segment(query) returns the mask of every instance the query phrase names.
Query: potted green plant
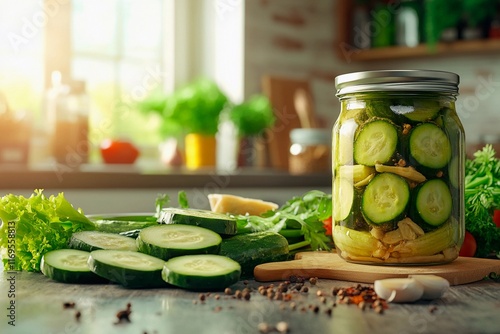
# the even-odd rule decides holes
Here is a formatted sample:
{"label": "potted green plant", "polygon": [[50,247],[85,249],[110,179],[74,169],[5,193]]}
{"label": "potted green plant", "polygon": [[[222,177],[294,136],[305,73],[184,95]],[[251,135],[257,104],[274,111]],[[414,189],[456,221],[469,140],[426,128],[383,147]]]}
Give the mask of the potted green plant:
{"label": "potted green plant", "polygon": [[227,97],[214,82],[208,79],[200,78],[181,87],[169,95],[159,94],[153,94],[139,103],[139,108],[146,113],[155,113],[160,116],[162,123],[160,129],[165,138],[175,137],[184,139],[185,159],[186,168],[193,169],[215,166],[216,148],[215,136],[217,132],[220,113],[228,101]]}
{"label": "potted green plant", "polygon": [[256,143],[262,136],[265,130],[273,126],[275,120],[275,116],[269,99],[263,95],[254,95],[254,96],[240,104],[236,105],[230,109],[228,119],[235,125],[240,143],[240,147],[238,161],[238,166],[245,166],[251,164],[255,157]]}

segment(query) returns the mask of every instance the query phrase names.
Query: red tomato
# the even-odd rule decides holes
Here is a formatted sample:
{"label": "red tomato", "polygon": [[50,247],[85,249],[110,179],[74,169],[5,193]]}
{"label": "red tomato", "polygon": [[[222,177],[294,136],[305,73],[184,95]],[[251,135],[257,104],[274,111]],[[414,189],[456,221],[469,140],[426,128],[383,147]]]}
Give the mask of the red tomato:
{"label": "red tomato", "polygon": [[494,222],[496,226],[500,228],[500,209],[495,209],[497,210],[494,210],[493,218],[493,222]]}
{"label": "red tomato", "polygon": [[326,231],[325,230],[325,235],[330,236],[328,235],[332,235],[332,217],[329,218],[323,221],[323,227],[324,227]]}
{"label": "red tomato", "polygon": [[459,256],[468,257],[473,257],[475,253],[477,248],[477,244],[475,239],[473,235],[470,232],[466,231],[464,241],[461,247],[459,254]]}
{"label": "red tomato", "polygon": [[139,156],[139,150],[130,142],[125,140],[111,139],[106,139],[101,143],[100,148],[101,155],[105,163],[110,164],[133,164]]}

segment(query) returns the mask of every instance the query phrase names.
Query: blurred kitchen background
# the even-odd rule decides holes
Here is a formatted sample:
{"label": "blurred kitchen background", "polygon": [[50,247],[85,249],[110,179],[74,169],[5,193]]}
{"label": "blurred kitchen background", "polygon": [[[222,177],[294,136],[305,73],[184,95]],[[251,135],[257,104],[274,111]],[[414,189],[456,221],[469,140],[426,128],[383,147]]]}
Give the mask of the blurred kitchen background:
{"label": "blurred kitchen background", "polygon": [[[18,190],[28,193],[34,188],[67,189],[81,203],[96,189],[117,195],[113,188],[133,189],[150,194],[170,185],[156,181],[173,182],[171,188],[205,189],[216,175],[231,176],[234,184],[219,182],[213,190],[250,194],[279,202],[305,189],[320,188],[327,191],[330,185],[328,156],[329,132],[340,111],[333,84],[335,76],[348,72],[378,69],[432,69],[456,72],[461,78],[457,109],[465,128],[468,155],[486,143],[500,145],[500,0],[345,0],[69,0],[0,0],[0,185],[6,192]],[[155,179],[133,179],[143,175],[163,177]],[[128,210],[147,210],[142,203]],[[276,192],[262,197],[261,188]],[[210,177],[193,182],[193,175]],[[110,181],[116,174],[122,178],[114,182]],[[104,210],[103,205],[92,210]]]}

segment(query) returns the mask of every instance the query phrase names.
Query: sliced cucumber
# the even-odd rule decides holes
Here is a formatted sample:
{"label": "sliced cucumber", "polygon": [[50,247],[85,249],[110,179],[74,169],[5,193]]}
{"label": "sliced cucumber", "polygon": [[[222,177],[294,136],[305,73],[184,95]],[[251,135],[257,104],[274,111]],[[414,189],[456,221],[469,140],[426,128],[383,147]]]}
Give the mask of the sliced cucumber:
{"label": "sliced cucumber", "polygon": [[367,117],[375,117],[386,118],[395,121],[398,116],[391,109],[391,105],[390,101],[386,99],[381,100],[366,99],[366,105],[365,109]]}
{"label": "sliced cucumber", "polygon": [[431,123],[422,123],[414,128],[410,134],[409,143],[410,154],[417,164],[428,168],[437,169],[445,167],[451,159],[451,144],[445,132],[435,124]]}
{"label": "sliced cucumber", "polygon": [[181,224],[198,226],[209,229],[221,235],[235,235],[237,232],[237,226],[235,218],[233,218],[225,214],[213,212],[208,210],[189,209],[169,208],[164,208],[161,213],[158,222],[165,224]]}
{"label": "sliced cucumber", "polygon": [[196,226],[177,224],[161,225],[148,227],[142,230],[136,240],[139,251],[165,260],[178,256],[194,254],[218,254],[222,240],[220,235],[208,229]]}
{"label": "sliced cucumber", "polygon": [[413,101],[413,111],[408,113],[403,114],[405,117],[412,121],[419,122],[429,121],[435,119],[439,112],[441,108],[440,106],[440,102],[434,99],[427,100],[417,100]]}
{"label": "sliced cucumber", "polygon": [[172,258],[165,263],[162,273],[162,278],[168,283],[185,289],[203,291],[222,290],[237,282],[240,278],[241,272],[241,267],[237,262],[227,257],[219,255],[189,255]]}
{"label": "sliced cucumber", "polygon": [[105,282],[106,280],[92,272],[88,267],[87,263],[90,253],[85,251],[72,249],[60,249],[47,252],[42,257],[40,267],[43,274],[48,277],[59,282],[84,284],[87,283],[96,283]]}
{"label": "sliced cucumber", "polygon": [[129,288],[150,288],[166,286],[161,276],[161,272],[165,261],[149,255],[137,252],[124,250],[97,250],[90,253],[88,265],[91,271],[100,276]]}
{"label": "sliced cucumber", "polygon": [[88,218],[94,222],[97,231],[112,233],[118,233],[132,230],[145,228],[145,227],[158,224],[156,223],[157,218],[152,213],[148,214],[144,214],[130,215],[131,214],[123,215],[110,215],[106,216],[100,215],[89,215]]}
{"label": "sliced cucumber", "polygon": [[105,249],[126,250],[137,251],[137,248],[135,239],[129,237],[116,234],[96,231],[83,231],[79,232],[73,233],[69,242],[69,248],[83,250],[88,252],[99,249]]}
{"label": "sliced cucumber", "polygon": [[[253,276],[254,267],[260,264],[286,260],[287,256],[289,252],[287,238],[281,234],[266,231],[239,235],[224,239],[222,242],[220,254],[228,257],[241,264],[242,276],[248,277]],[[300,233],[301,230],[292,230]]]}
{"label": "sliced cucumber", "polygon": [[353,185],[351,181],[342,177],[336,177],[333,186],[333,219],[336,221],[341,221],[347,218],[351,214],[354,198],[354,189]]}
{"label": "sliced cucumber", "polygon": [[442,179],[434,179],[426,182],[416,188],[415,204],[416,214],[426,223],[432,226],[439,226],[448,220],[452,211],[452,197],[448,186]]}
{"label": "sliced cucumber", "polygon": [[369,223],[377,225],[395,221],[404,214],[406,208],[409,202],[410,196],[409,186],[405,179],[397,175],[390,173],[380,173],[372,179],[366,188],[362,196],[362,211],[365,218]]}
{"label": "sliced cucumber", "polygon": [[373,166],[377,163],[386,163],[394,156],[398,142],[398,132],[396,126],[391,122],[384,120],[377,119],[366,123],[361,127],[354,141],[354,160],[359,164],[369,166]]}

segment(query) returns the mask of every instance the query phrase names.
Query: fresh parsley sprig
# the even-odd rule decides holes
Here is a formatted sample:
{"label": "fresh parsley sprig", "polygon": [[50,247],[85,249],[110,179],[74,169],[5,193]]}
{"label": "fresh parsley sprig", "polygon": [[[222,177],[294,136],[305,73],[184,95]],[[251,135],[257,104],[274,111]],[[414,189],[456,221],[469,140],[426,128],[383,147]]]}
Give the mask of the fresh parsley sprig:
{"label": "fresh parsley sprig", "polygon": [[493,210],[500,208],[500,160],[495,157],[495,151],[491,145],[486,145],[482,150],[478,151],[474,154],[474,159],[467,159],[466,164],[465,187],[465,219],[466,229],[475,237],[477,244],[476,257],[486,257],[493,252],[500,252],[500,229],[494,224],[492,216]]}
{"label": "fresh parsley sprig", "polygon": [[[317,190],[312,190],[300,197],[295,197],[288,201],[281,207],[275,211],[259,216],[237,215],[238,233],[245,233],[269,230],[277,232],[284,228],[294,228],[301,229],[305,241],[300,243],[301,248],[309,245],[313,250],[330,250],[332,241],[329,237],[325,235],[325,229],[322,222],[332,215],[332,200],[331,195]],[[293,248],[295,246],[289,245]]]}

